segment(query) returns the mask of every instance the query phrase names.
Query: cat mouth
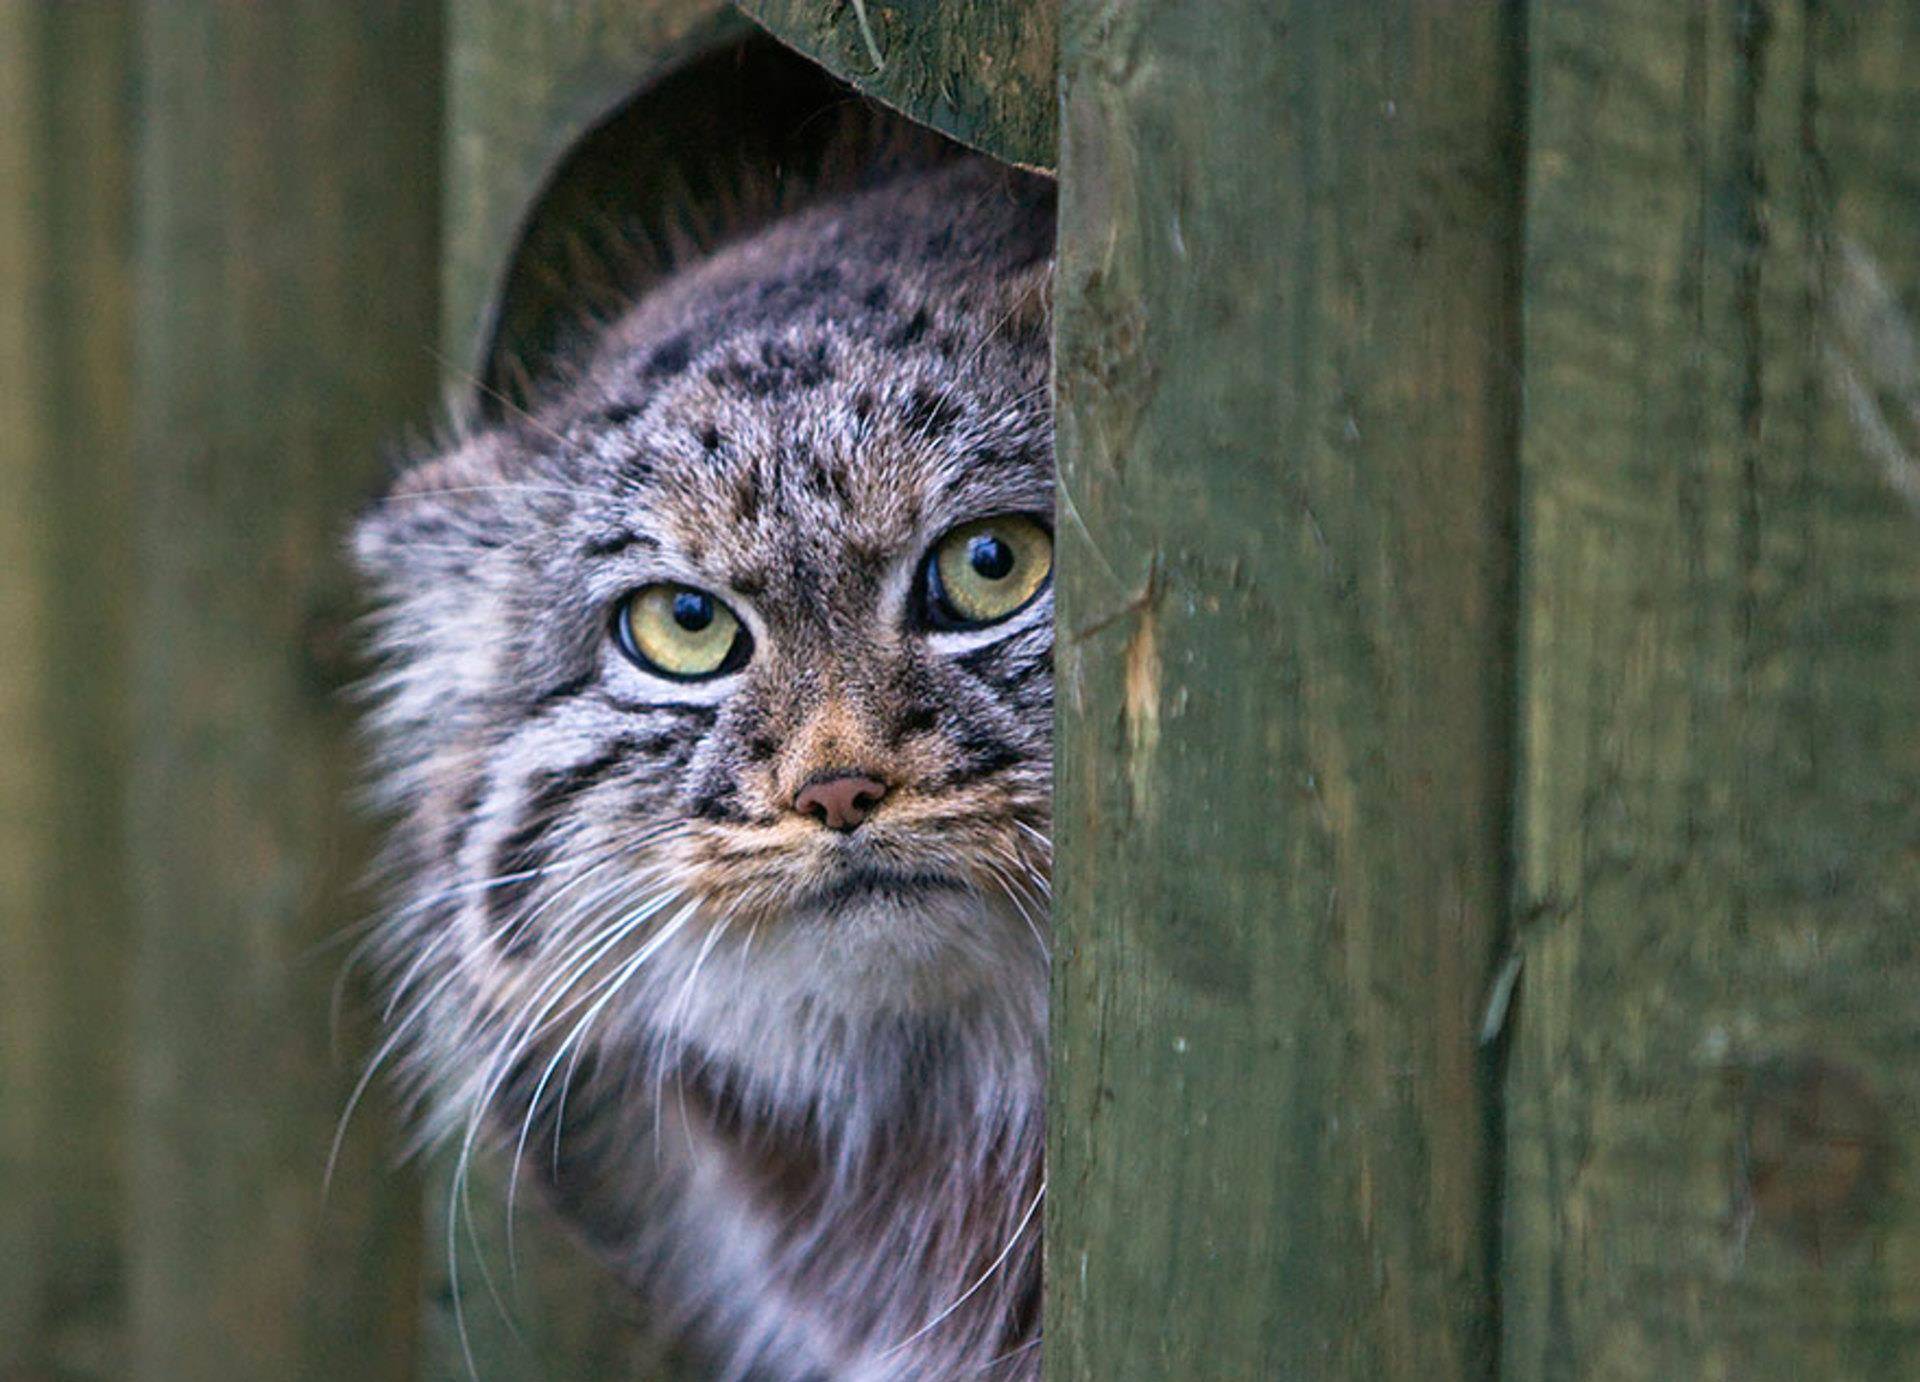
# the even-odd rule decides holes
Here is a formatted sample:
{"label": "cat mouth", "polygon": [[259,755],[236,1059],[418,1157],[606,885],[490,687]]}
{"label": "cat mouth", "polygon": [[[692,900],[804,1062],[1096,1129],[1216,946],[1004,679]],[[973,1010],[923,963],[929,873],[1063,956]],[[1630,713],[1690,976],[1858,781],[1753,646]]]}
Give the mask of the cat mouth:
{"label": "cat mouth", "polygon": [[897,867],[873,861],[846,864],[810,891],[805,901],[817,906],[831,906],[858,900],[895,899],[906,901],[923,897],[930,893],[966,891],[969,885],[955,875],[941,871]]}

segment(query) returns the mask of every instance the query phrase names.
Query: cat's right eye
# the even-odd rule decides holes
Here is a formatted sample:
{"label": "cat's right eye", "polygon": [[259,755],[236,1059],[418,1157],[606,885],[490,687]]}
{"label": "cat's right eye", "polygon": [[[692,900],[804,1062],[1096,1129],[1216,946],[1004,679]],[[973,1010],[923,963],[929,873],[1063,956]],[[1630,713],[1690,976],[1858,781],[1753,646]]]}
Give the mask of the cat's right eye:
{"label": "cat's right eye", "polygon": [[623,599],[613,619],[613,636],[622,653],[645,670],[674,680],[699,680],[727,674],[746,664],[753,644],[745,627],[726,605],[705,591],[675,583],[658,583],[644,587]]}

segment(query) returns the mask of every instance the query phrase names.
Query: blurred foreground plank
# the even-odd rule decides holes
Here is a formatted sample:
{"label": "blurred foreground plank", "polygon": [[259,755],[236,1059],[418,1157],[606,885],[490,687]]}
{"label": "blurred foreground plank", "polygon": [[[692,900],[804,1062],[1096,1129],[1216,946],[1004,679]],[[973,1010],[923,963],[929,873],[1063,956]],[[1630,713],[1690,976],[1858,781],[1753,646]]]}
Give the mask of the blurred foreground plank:
{"label": "blurred foreground plank", "polygon": [[130,424],[133,13],[130,4],[51,5],[32,0],[0,0],[0,1377],[28,1382],[103,1382],[125,1376],[126,979],[130,929],[122,794],[128,768],[128,600],[133,590]]}
{"label": "blurred foreground plank", "polygon": [[1901,0],[1846,4],[1594,0],[1533,6],[1527,312],[1520,896],[1524,958],[1510,1087],[1505,1376],[1529,1378],[1912,1379],[1920,1370],[1920,729],[1920,9]]}
{"label": "blurred foreground plank", "polygon": [[209,0],[150,0],[140,11],[141,120],[137,217],[138,589],[131,605],[139,756],[130,816],[139,934],[135,991],[132,1375],[142,1382],[405,1380],[415,1375],[419,1234],[414,1178],[392,1167],[393,1138],[377,1095],[361,1107],[327,1197],[322,1174],[336,1122],[367,1053],[360,1031],[331,1051],[327,1001],[346,948],[332,944],[364,912],[368,830],[348,804],[359,776],[344,688],[354,672],[351,624],[359,599],[342,558],[346,522],[382,482],[381,446],[429,412],[435,385],[442,36],[437,6],[370,1],[245,5]]}

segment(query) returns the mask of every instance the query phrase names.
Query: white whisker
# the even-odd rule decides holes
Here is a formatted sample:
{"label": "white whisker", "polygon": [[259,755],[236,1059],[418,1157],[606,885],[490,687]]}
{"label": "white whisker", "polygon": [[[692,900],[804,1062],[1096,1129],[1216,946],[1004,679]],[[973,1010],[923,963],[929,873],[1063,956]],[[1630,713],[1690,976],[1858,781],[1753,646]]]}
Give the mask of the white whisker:
{"label": "white whisker", "polygon": [[889,1357],[901,1351],[923,1337],[949,1318],[986,1284],[1003,1266],[1027,1228],[1043,1200],[1046,1187],[1044,1180],[1033,1199],[1027,1207],[1006,1244],[981,1276],[958,1297],[912,1334],[882,1352],[881,1358]]}

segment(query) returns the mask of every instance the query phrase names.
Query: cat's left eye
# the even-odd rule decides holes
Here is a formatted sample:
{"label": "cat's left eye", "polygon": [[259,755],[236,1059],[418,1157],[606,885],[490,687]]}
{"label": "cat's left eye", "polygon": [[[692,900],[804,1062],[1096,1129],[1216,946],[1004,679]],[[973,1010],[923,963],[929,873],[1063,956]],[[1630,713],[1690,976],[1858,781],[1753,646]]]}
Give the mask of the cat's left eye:
{"label": "cat's left eye", "polygon": [[615,641],[628,658],[647,670],[672,679],[687,680],[703,679],[735,671],[747,661],[752,639],[733,612],[713,595],[693,587],[670,583],[659,583],[642,588],[624,599],[614,614],[613,631]]}
{"label": "cat's left eye", "polygon": [[1051,571],[1052,536],[1037,520],[1020,515],[1004,515],[963,524],[946,533],[934,546],[923,569],[921,603],[926,624],[937,630],[962,630],[983,627],[1007,619],[1031,602],[1044,586]]}

